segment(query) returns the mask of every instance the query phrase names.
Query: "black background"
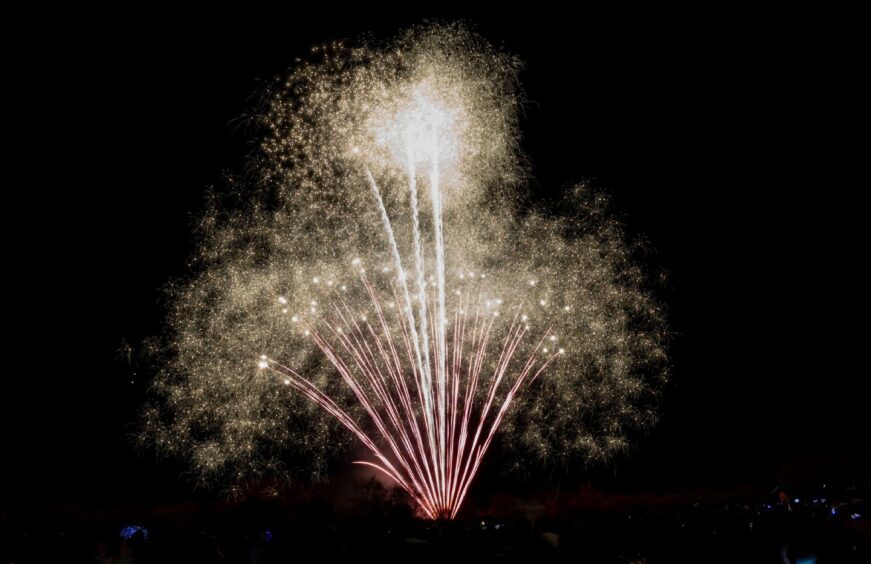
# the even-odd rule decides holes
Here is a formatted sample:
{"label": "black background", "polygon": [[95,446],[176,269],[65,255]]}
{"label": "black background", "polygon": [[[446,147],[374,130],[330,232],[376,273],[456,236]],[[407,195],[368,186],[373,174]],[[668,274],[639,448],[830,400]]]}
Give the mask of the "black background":
{"label": "black background", "polygon": [[[632,456],[590,474],[596,484],[623,491],[728,488],[747,482],[774,486],[791,467],[806,475],[867,468],[864,338],[866,324],[859,199],[868,183],[856,165],[867,153],[861,108],[858,36],[814,14],[639,13],[602,16],[590,14],[429,12],[429,17],[466,19],[490,41],[520,57],[527,66],[520,78],[530,100],[522,124],[524,148],[534,164],[535,190],[546,196],[584,178],[610,193],[631,234],[643,235],[652,243],[651,266],[669,272],[665,298],[676,337],[672,349],[674,378],[664,397],[661,423]],[[34,34],[10,51],[16,61],[9,117],[24,126],[13,139],[12,170],[5,187],[7,368],[2,382],[2,496],[8,500],[86,504],[169,501],[192,495],[178,465],[136,450],[130,438],[148,381],[115,358],[122,339],[134,343],[161,331],[161,286],[185,273],[185,258],[193,251],[192,220],[202,208],[205,187],[220,183],[222,170],[238,170],[253,139],[235,125],[261,81],[281,73],[314,44],[371,33],[380,38],[422,20],[420,14],[347,13],[337,8],[318,14],[231,14],[221,24],[171,15],[70,14],[45,26],[33,19]]]}

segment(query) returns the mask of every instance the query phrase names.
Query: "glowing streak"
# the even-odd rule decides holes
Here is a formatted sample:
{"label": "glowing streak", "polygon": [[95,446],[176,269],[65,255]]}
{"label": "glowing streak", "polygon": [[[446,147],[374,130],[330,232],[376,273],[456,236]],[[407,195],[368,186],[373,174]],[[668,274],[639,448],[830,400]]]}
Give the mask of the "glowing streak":
{"label": "glowing streak", "polygon": [[442,223],[442,210],[439,167],[439,147],[435,124],[431,124],[431,160],[430,189],[433,211],[433,224],[435,240],[437,288],[438,296],[438,315],[436,320],[437,334],[437,345],[435,350],[438,361],[437,371],[439,431],[439,456],[442,481],[445,481],[446,443],[446,392],[447,380],[445,359],[446,353],[446,321],[445,286],[444,245]]}
{"label": "glowing streak", "polygon": [[[428,417],[431,413],[432,387],[429,353],[429,341],[427,325],[427,303],[425,289],[425,272],[420,228],[416,172],[413,153],[409,148],[408,167],[408,175],[409,197],[412,215],[415,268],[416,268],[419,311],[418,315],[419,331],[423,339],[421,345],[423,352],[424,365],[421,374],[423,379],[424,397],[427,402],[426,409]],[[428,424],[433,425],[431,419]]]}
{"label": "glowing streak", "polygon": [[[425,315],[421,315],[420,333],[424,336],[422,345],[414,321],[414,314],[407,282],[407,278],[404,274],[401,258],[390,221],[376,182],[370,170],[366,168],[366,173],[371,189],[376,200],[384,229],[389,241],[402,288],[405,302],[405,319],[411,338],[417,364],[414,376],[424,407],[425,421],[431,452],[434,452],[432,431],[433,423],[431,416],[431,384],[428,376],[429,372],[428,340],[426,333]],[[423,314],[425,313],[426,301],[421,280],[423,276],[422,271],[422,258],[416,256],[418,272],[418,281],[420,289],[419,298]],[[420,241],[416,210],[416,199],[413,199],[412,207],[414,211],[415,223],[415,243],[419,251]],[[416,194],[416,185],[412,175],[409,181],[411,193]]]}
{"label": "glowing streak", "polygon": [[385,232],[387,234],[391,249],[392,254],[396,265],[399,280],[402,285],[404,298],[406,306],[406,313],[410,322],[409,329],[413,336],[413,341],[415,345],[415,352],[419,373],[422,374],[425,366],[422,360],[417,334],[413,321],[413,311],[404,269],[403,268],[401,258],[389,218],[378,188],[377,184],[371,172],[367,167],[366,174],[372,191],[377,203]]}

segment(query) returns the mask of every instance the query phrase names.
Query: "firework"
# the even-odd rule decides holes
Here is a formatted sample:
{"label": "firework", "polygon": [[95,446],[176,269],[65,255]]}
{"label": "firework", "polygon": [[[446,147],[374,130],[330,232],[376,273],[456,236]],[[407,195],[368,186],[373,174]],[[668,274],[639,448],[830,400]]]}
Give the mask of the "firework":
{"label": "firework", "polygon": [[145,410],[146,438],[164,450],[188,455],[202,476],[242,478],[265,471],[289,473],[281,453],[299,454],[319,473],[332,453],[358,441],[370,454],[359,462],[377,468],[410,494],[426,517],[454,518],[490,445],[498,438],[516,462],[534,460],[564,464],[607,457],[627,447],[627,432],[654,420],[653,399],[665,374],[664,329],[660,307],[644,289],[644,279],[618,224],[604,214],[605,201],[581,185],[570,191],[562,205],[546,210],[520,206],[524,172],[517,144],[517,62],[459,26],[413,30],[388,45],[348,48],[338,44],[319,49],[317,63],[306,63],[270,89],[260,119],[266,133],[252,161],[254,186],[247,184],[242,205],[216,204],[204,219],[195,275],[174,288],[165,363],[154,384],[154,402]]}

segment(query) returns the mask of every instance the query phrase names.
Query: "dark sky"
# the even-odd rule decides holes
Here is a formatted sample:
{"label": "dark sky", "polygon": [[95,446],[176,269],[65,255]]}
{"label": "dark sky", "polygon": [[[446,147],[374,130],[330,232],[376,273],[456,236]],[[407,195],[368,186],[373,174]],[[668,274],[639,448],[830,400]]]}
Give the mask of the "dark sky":
{"label": "dark sky", "polygon": [[[529,98],[522,130],[540,194],[553,194],[570,182],[588,179],[611,194],[631,233],[646,236],[654,249],[650,264],[669,273],[669,288],[663,292],[676,338],[672,347],[674,379],[664,396],[661,424],[633,455],[591,475],[611,489],[679,489],[692,486],[729,487],[745,482],[775,484],[784,466],[856,468],[867,452],[862,386],[868,367],[856,362],[865,346],[864,281],[856,272],[867,252],[857,253],[862,212],[855,203],[868,182],[853,167],[868,148],[851,140],[868,134],[859,122],[858,68],[851,63],[857,48],[849,33],[825,35],[826,21],[696,14],[640,14],[616,17],[522,13],[505,15],[431,12],[428,16],[466,18],[487,38],[526,61],[521,80]],[[220,182],[222,170],[238,169],[253,139],[233,125],[261,81],[281,73],[315,43],[371,32],[383,38],[421,16],[344,15],[262,15],[229,18],[220,24],[148,16],[121,18],[111,28],[93,23],[51,29],[49,56],[28,63],[15,91],[22,103],[8,110],[27,123],[19,142],[26,174],[5,186],[15,205],[7,208],[6,247],[10,260],[7,329],[13,333],[2,391],[3,498],[94,503],[182,499],[190,493],[176,466],[135,451],[129,437],[147,382],[114,358],[123,339],[134,343],[161,330],[161,285],[182,274],[193,245],[190,224],[202,206],[205,187]]]}

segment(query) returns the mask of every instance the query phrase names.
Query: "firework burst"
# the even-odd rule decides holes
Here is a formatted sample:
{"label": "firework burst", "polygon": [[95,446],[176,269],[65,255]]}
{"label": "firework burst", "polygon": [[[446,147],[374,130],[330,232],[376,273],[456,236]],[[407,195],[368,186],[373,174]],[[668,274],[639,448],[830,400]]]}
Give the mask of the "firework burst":
{"label": "firework burst", "polygon": [[154,401],[145,409],[145,438],[165,451],[189,455],[201,476],[242,478],[265,471],[290,473],[281,453],[298,452],[320,473],[331,453],[358,441],[371,457],[359,462],[377,468],[410,494],[426,517],[454,518],[490,445],[498,438],[516,461],[537,460],[562,463],[605,458],[625,448],[627,431],[652,423],[655,393],[665,374],[664,329],[660,307],[650,298],[619,225],[605,215],[603,198],[579,185],[561,205],[545,211],[520,205],[524,171],[517,145],[517,62],[457,25],[413,30],[388,45],[348,48],[338,44],[318,49],[317,63],[305,63],[271,88],[259,117],[265,131],[241,205],[216,204],[204,219],[195,275],[173,289],[169,339],[161,348],[167,359],[154,384]]}

